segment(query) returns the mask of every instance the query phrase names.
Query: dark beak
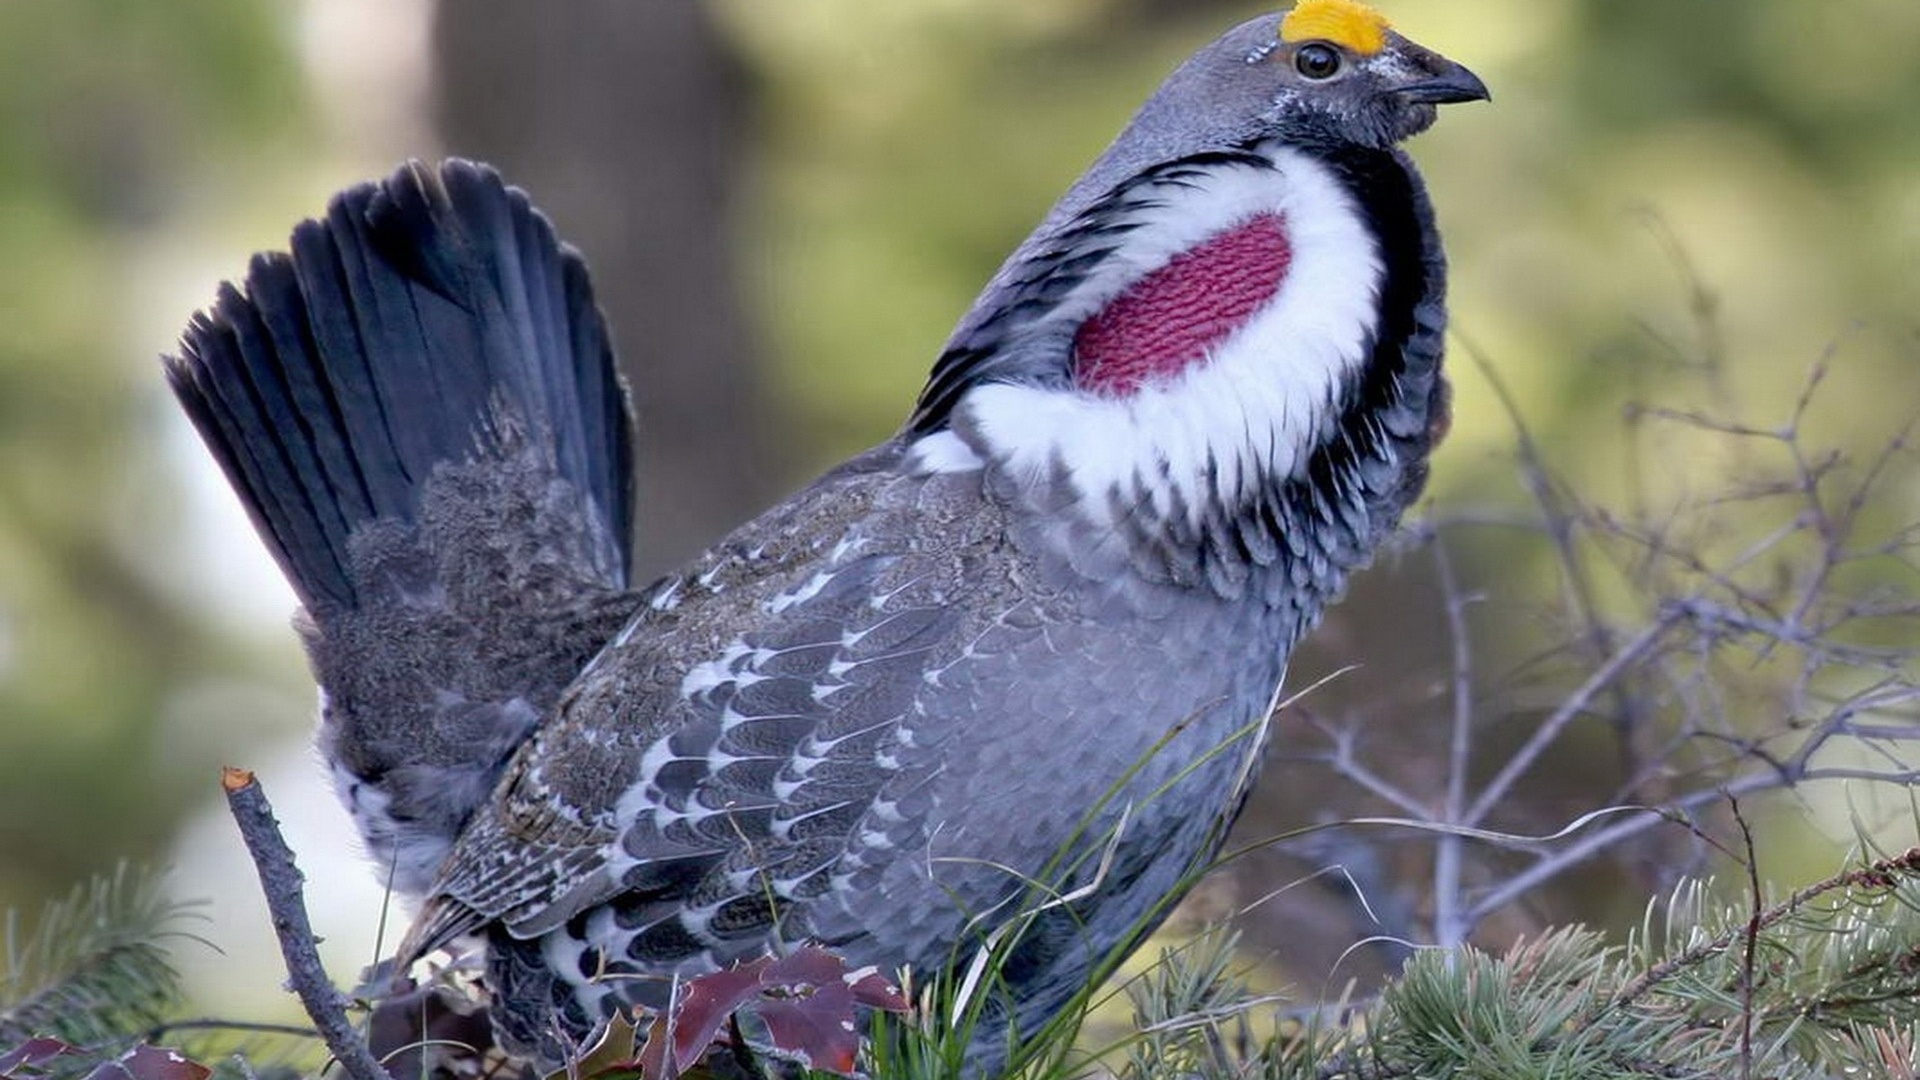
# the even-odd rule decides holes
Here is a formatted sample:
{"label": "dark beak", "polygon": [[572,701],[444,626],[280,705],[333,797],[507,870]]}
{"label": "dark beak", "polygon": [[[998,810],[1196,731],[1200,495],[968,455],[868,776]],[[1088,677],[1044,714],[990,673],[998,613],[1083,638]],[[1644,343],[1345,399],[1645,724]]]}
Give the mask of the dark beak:
{"label": "dark beak", "polygon": [[1464,66],[1434,54],[1427,54],[1422,65],[1431,73],[1395,88],[1394,93],[1411,102],[1438,104],[1491,100],[1490,92],[1482,80]]}

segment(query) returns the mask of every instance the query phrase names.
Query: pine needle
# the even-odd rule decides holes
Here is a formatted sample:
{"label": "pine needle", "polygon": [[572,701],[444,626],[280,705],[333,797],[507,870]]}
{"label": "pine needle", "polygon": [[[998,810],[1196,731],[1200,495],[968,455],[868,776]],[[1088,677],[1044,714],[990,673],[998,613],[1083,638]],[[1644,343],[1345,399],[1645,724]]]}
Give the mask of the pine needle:
{"label": "pine needle", "polygon": [[75,889],[67,898],[49,903],[32,929],[23,933],[16,912],[7,912],[4,941],[4,978],[0,978],[0,1047],[13,1046],[33,1037],[53,1037],[81,1047],[99,1047],[131,1041],[160,1021],[179,998],[181,985],[164,946],[169,939],[189,936],[177,928],[187,906],[166,897],[156,876],[124,866]]}

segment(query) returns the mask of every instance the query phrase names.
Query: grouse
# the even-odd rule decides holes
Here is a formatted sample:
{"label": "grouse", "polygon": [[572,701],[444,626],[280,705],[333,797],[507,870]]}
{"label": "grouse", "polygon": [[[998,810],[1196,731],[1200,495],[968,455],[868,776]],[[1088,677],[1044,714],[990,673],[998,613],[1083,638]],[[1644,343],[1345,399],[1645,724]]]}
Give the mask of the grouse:
{"label": "grouse", "polygon": [[952,335],[904,426],[650,585],[632,582],[628,406],[582,259],[491,169],[454,159],[347,190],[193,320],[166,374],[304,605],[297,623],[321,691],[319,746],[380,873],[420,904],[407,955],[475,935],[485,941],[494,1023],[506,1046],[547,1064],[563,1060],[617,1008],[664,997],[670,982],[808,940],[880,969],[941,970],[1019,919],[980,1053],[1051,1016],[1106,955],[1150,931],[1179,885],[1212,856],[1246,791],[1291,649],[1420,492],[1449,408],[1443,364],[1445,258],[1422,180],[1397,144],[1432,125],[1438,105],[1488,97],[1470,71],[1408,40],[1355,0],[1306,0],[1233,29],[1181,66],[1001,267]]}

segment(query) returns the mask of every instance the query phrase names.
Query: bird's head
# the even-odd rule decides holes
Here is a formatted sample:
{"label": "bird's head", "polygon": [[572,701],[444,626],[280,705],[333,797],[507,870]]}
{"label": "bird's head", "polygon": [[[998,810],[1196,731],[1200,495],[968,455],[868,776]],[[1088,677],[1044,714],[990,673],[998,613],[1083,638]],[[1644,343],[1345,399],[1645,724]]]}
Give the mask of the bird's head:
{"label": "bird's head", "polygon": [[[1247,21],[1203,48],[1172,74],[1142,109],[1114,150],[1131,145],[1153,148],[1155,154],[1242,143],[1276,135],[1295,140],[1324,140],[1382,148],[1416,135],[1433,124],[1440,104],[1489,99],[1487,87],[1471,70],[1402,36],[1379,12],[1355,0],[1302,0],[1288,11]],[[1138,168],[1145,160],[1111,154],[1094,168],[1094,174]]]}
{"label": "bird's head", "polygon": [[1365,145],[1385,146],[1422,132],[1434,122],[1439,104],[1489,99],[1486,85],[1467,68],[1405,38],[1393,29],[1382,15],[1355,0],[1304,0],[1282,18],[1277,35],[1252,63],[1268,70],[1276,85],[1269,115],[1277,125],[1324,128],[1329,135]]}
{"label": "bird's head", "polygon": [[1422,184],[1397,143],[1432,125],[1438,104],[1487,99],[1486,86],[1467,69],[1408,40],[1359,0],[1301,0],[1291,10],[1239,25],[1181,65],[1006,263],[956,330],[907,427],[923,467],[951,471],[984,467],[1047,504],[1161,551],[1225,536],[1220,560],[1268,561],[1264,537],[1319,527],[1283,520],[1304,504],[1344,549],[1332,562],[1353,564],[1419,487],[1427,451],[1444,422],[1444,386],[1438,370],[1444,321],[1444,260]]}

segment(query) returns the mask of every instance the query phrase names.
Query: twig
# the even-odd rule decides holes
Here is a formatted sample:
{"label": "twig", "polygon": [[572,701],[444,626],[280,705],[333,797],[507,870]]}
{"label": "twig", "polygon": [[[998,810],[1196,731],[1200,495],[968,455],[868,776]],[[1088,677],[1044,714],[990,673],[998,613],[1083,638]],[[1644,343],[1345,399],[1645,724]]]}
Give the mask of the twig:
{"label": "twig", "polygon": [[1670,626],[1674,615],[1665,613],[1616,652],[1556,708],[1481,792],[1466,815],[1465,824],[1477,826],[1546,749],[1556,742],[1566,726],[1586,711],[1595,698],[1648,653]]}
{"label": "twig", "polygon": [[148,1042],[158,1042],[171,1032],[184,1031],[230,1031],[266,1034],[277,1034],[306,1039],[317,1038],[319,1033],[313,1028],[287,1024],[225,1020],[217,1018],[194,1018],[163,1022],[148,1028],[141,1038]]}
{"label": "twig", "polygon": [[1609,1003],[1609,1008],[1619,1008],[1633,1003],[1673,976],[1728,948],[1752,932],[1769,928],[1794,914],[1813,900],[1836,890],[1855,888],[1885,890],[1920,873],[1920,846],[1897,856],[1877,861],[1868,866],[1840,873],[1797,890],[1781,902],[1758,913],[1753,920],[1710,940],[1701,942],[1647,970],[1621,990]]}
{"label": "twig", "polygon": [[[1433,545],[1437,573],[1444,595],[1449,636],[1452,640],[1452,711],[1447,783],[1442,819],[1449,824],[1462,824],[1466,806],[1466,790],[1471,759],[1473,704],[1473,673],[1471,645],[1464,608],[1472,598],[1461,592],[1443,541],[1436,539]],[[1456,834],[1444,834],[1437,842],[1434,869],[1434,901],[1433,932],[1435,943],[1445,948],[1457,945],[1466,934],[1460,920],[1462,869],[1464,838]]]}
{"label": "twig", "polygon": [[1542,857],[1526,869],[1512,876],[1480,896],[1465,918],[1467,925],[1475,925],[1503,907],[1548,881],[1635,835],[1662,823],[1682,822],[1682,816],[1701,805],[1718,800],[1726,794],[1783,786],[1777,771],[1750,773],[1718,789],[1700,790],[1672,799],[1656,808],[1627,808],[1625,817],[1613,824],[1585,834],[1579,839]]}
{"label": "twig", "polygon": [[[1517,463],[1523,484],[1539,513],[1535,525],[1549,538],[1561,578],[1563,607],[1580,630],[1581,640],[1569,643],[1586,648],[1592,663],[1601,663],[1614,649],[1614,634],[1600,615],[1591,576],[1575,539],[1581,522],[1577,497],[1563,495],[1543,452],[1521,412],[1516,399],[1488,355],[1463,337],[1467,353],[1497,396],[1515,435]],[[1614,685],[1603,690],[1613,700],[1613,719],[1624,773],[1634,771],[1631,730],[1639,724],[1638,704],[1625,689]]]}
{"label": "twig", "polygon": [[1753,1080],[1753,1041],[1755,1022],[1756,963],[1763,910],[1763,898],[1758,869],[1758,857],[1749,823],[1741,812],[1738,799],[1730,796],[1729,803],[1731,814],[1741,833],[1749,894],[1750,911],[1744,933],[1738,986],[1740,1002],[1740,1073],[1742,1080]]}
{"label": "twig", "polygon": [[392,1080],[346,1017],[347,998],[327,977],[303,901],[303,878],[280,831],[267,798],[252,771],[229,767],[223,770],[222,783],[230,809],[257,870],[293,990],[297,994],[325,1044],[352,1080]]}
{"label": "twig", "polygon": [[1365,765],[1355,753],[1357,735],[1352,728],[1337,728],[1312,713],[1304,713],[1306,719],[1332,742],[1332,750],[1324,755],[1314,754],[1308,760],[1320,760],[1331,766],[1336,772],[1412,817],[1421,820],[1432,821],[1433,817],[1430,807]]}

